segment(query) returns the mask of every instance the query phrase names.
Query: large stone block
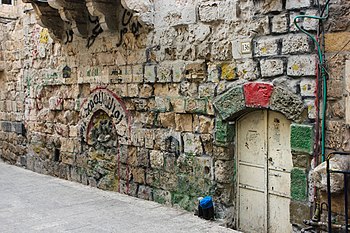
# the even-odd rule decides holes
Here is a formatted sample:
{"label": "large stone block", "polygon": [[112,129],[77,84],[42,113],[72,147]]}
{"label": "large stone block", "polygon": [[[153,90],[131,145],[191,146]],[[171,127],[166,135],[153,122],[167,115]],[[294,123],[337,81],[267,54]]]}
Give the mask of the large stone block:
{"label": "large stone block", "polygon": [[287,75],[292,76],[314,76],[316,71],[315,72],[315,67],[316,57],[313,55],[302,55],[298,56],[292,56],[288,58],[287,69]]}
{"label": "large stone block", "polygon": [[215,163],[215,180],[220,183],[232,183],[234,179],[234,161],[227,161],[217,160]]}
{"label": "large stone block", "polygon": [[261,75],[263,77],[272,77],[282,75],[284,72],[284,61],[281,59],[264,59],[260,61],[260,65]]}
{"label": "large stone block", "polygon": [[303,34],[299,34],[293,35],[295,34],[291,34],[282,38],[282,54],[295,54],[306,53],[311,52],[314,46],[313,45],[311,40],[307,35]]}
{"label": "large stone block", "polygon": [[223,120],[217,117],[216,119],[215,126],[215,138],[216,142],[221,143],[233,142],[234,132],[234,125],[229,124],[229,122]]}
{"label": "large stone block", "polygon": [[176,130],[178,131],[185,132],[192,132],[193,128],[193,125],[192,114],[176,114],[175,117]]}
{"label": "large stone block", "polygon": [[186,153],[200,155],[203,153],[203,149],[201,140],[200,135],[189,133],[185,133],[184,135],[183,133],[184,151]]}
{"label": "large stone block", "polygon": [[299,1],[293,0],[286,0],[286,9],[298,9],[302,8],[309,7],[311,4],[310,0],[297,0]]}
{"label": "large stone block", "polygon": [[191,113],[197,113],[204,114],[206,113],[207,105],[207,98],[195,98],[197,99],[191,98],[187,98],[185,101],[185,111]]}
{"label": "large stone block", "polygon": [[306,201],[307,199],[307,177],[306,173],[304,169],[296,168],[294,168],[291,172],[291,194],[292,200],[302,201]]}
{"label": "large stone block", "polygon": [[291,126],[291,134],[290,138],[291,142],[291,146],[292,152],[312,154],[313,153],[314,139],[314,131],[313,127],[309,125],[293,124]]}
{"label": "large stone block", "polygon": [[246,102],[246,106],[249,107],[261,108],[262,107],[267,108],[269,105],[271,94],[272,96],[273,87],[271,84],[265,83],[248,83],[244,85],[244,93]]}
{"label": "large stone block", "polygon": [[289,119],[295,120],[299,118],[304,109],[304,104],[300,97],[288,91],[281,87],[276,87],[275,85],[270,101],[270,109],[273,110],[281,112]]}
{"label": "large stone block", "polygon": [[278,55],[280,52],[279,46],[280,42],[280,39],[277,37],[263,37],[256,39],[254,42],[254,56],[258,57],[263,56],[269,56]]}
{"label": "large stone block", "polygon": [[164,165],[164,157],[162,152],[160,151],[152,150],[150,153],[150,163],[152,168],[155,168],[162,169]]}
{"label": "large stone block", "polygon": [[270,21],[271,23],[271,32],[274,33],[286,33],[288,30],[288,15],[284,14],[280,14],[280,15],[273,16]]}
{"label": "large stone block", "polygon": [[[311,176],[313,181],[315,182],[315,186],[320,190],[326,192],[327,190],[327,181],[326,162],[323,162],[314,169]],[[333,170],[348,171],[350,170],[350,156],[348,155],[335,155],[329,160],[330,168],[331,169]],[[331,173],[330,178],[330,189],[331,193],[338,193],[344,190],[344,175],[340,173]]]}
{"label": "large stone block", "polygon": [[225,120],[230,117],[242,110],[245,109],[245,101],[243,93],[243,89],[242,86],[238,86],[232,88],[215,99],[214,104],[215,108],[216,108],[223,119]]}

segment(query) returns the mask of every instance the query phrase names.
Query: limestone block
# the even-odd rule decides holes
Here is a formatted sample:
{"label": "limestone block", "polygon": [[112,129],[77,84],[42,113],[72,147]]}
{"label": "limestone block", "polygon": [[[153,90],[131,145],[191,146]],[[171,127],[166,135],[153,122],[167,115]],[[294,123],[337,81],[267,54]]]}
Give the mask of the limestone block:
{"label": "limestone block", "polygon": [[153,189],[151,187],[143,185],[140,185],[138,189],[138,192],[137,197],[145,200],[153,201]]}
{"label": "limestone block", "polygon": [[314,76],[315,74],[315,62],[316,57],[313,55],[301,55],[299,56],[292,56],[288,58],[287,69],[287,75],[292,76]]}
{"label": "limestone block", "polygon": [[154,65],[146,65],[144,68],[144,82],[149,83],[154,83],[156,81],[157,67]]}
{"label": "limestone block", "polygon": [[210,179],[212,179],[214,174],[212,173],[214,172],[213,161],[211,157],[195,157],[193,163],[194,161],[194,175],[199,178]]}
{"label": "limestone block", "polygon": [[300,83],[300,92],[301,96],[306,97],[315,97],[315,95],[316,81],[313,79],[302,79]]}
{"label": "limestone block", "polygon": [[180,93],[185,96],[197,96],[198,92],[198,84],[199,83],[193,82],[184,81],[180,83]]}
{"label": "limestone block", "polygon": [[200,155],[203,153],[202,143],[201,140],[200,135],[195,134],[191,133],[184,133],[183,136],[184,148],[184,152],[186,153]]}
{"label": "limestone block", "polygon": [[[206,116],[200,115],[198,117],[198,123],[200,123],[196,126],[195,127],[194,131],[199,132],[203,134],[209,134],[213,132],[214,124],[214,120],[211,118]],[[198,130],[196,129],[198,126]]]}
{"label": "limestone block", "polygon": [[302,201],[306,201],[307,197],[307,178],[306,171],[303,169],[297,168],[293,168],[291,172],[291,194],[292,200]]}
{"label": "limestone block", "polygon": [[203,22],[210,22],[215,21],[219,19],[218,4],[217,2],[207,2],[199,5],[198,11],[199,13],[199,20]]}
{"label": "limestone block", "polygon": [[288,32],[288,15],[286,14],[281,14],[279,15],[273,16],[271,19],[271,25],[272,25],[271,29],[272,33],[284,33]]}
{"label": "limestone block", "polygon": [[307,108],[308,114],[308,118],[311,119],[316,119],[316,114],[315,101],[314,99],[305,99],[304,101],[305,105]]}
{"label": "limestone block", "polygon": [[204,114],[206,113],[207,103],[207,99],[205,98],[199,98],[195,99],[191,98],[187,98],[185,101],[185,111],[189,113],[199,113]]}
{"label": "limestone block", "polygon": [[137,150],[137,164],[138,166],[147,167],[149,166],[149,161],[150,163],[149,156],[149,150],[141,147],[138,147]]}
{"label": "limestone block", "polygon": [[145,184],[145,170],[144,168],[136,167],[131,167],[130,169],[133,179],[134,182],[141,184]]}
{"label": "limestone block", "polygon": [[172,64],[173,80],[173,82],[181,82],[182,78],[183,80],[185,66],[185,62],[183,61],[177,61],[176,63]]}
{"label": "limestone block", "polygon": [[167,205],[171,205],[171,193],[168,191],[163,190],[159,189],[153,189],[153,197],[154,201],[158,203]]}
{"label": "limestone block", "polygon": [[160,188],[165,189],[163,190],[175,191],[177,186],[177,174],[173,173],[164,172],[160,172],[160,179],[159,177]]}
{"label": "limestone block", "polygon": [[337,80],[333,79],[328,81],[327,82],[327,96],[333,98],[341,98],[343,95],[343,81],[341,80]]}
{"label": "limestone block", "polygon": [[[350,51],[350,43],[346,44],[348,41],[349,36],[350,38],[350,32],[337,32],[335,33],[329,33],[325,34],[325,48],[327,52],[335,52],[340,51],[341,48],[342,50],[343,51]],[[342,47],[345,46],[345,48]]]}
{"label": "limestone block", "polygon": [[211,31],[210,28],[210,26],[205,24],[199,23],[195,24],[191,24],[188,26],[189,28],[190,35],[195,43],[200,43],[204,41],[207,38]]}
{"label": "limestone block", "polygon": [[69,137],[78,137],[79,135],[79,127],[77,126],[69,126]]}
{"label": "limestone block", "polygon": [[[315,183],[316,187],[323,191],[327,191],[327,179],[326,166],[326,162],[324,162],[319,165],[313,170],[311,175],[312,179]],[[334,155],[330,160],[330,169],[333,170],[341,170],[346,171],[350,170],[350,156],[348,155]],[[330,178],[331,189],[331,193],[336,193],[342,191],[344,188],[344,178],[343,174],[335,173],[331,173]]]}
{"label": "limestone block", "polygon": [[167,128],[172,128],[174,129],[176,124],[175,123],[175,113],[173,112],[169,112],[165,113],[159,113],[160,125],[161,123],[162,127]]}
{"label": "limestone block", "polygon": [[291,127],[291,134],[290,138],[291,142],[291,146],[292,152],[296,152],[299,153],[303,152],[308,154],[312,154],[313,152],[314,138],[314,130],[312,126],[310,125],[292,124]]}
{"label": "limestone block", "polygon": [[233,140],[234,132],[234,125],[232,125],[225,121],[219,118],[217,118],[215,122],[215,138],[216,142],[221,143],[225,143],[230,142]]}
{"label": "limestone block", "polygon": [[213,63],[208,63],[207,65],[208,81],[211,82],[215,82],[215,83],[219,82],[219,72],[218,65]]}
{"label": "limestone block", "polygon": [[234,59],[249,58],[253,57],[252,56],[252,39],[248,37],[244,38],[242,38],[236,39],[232,41],[232,54]]}
{"label": "limestone block", "polygon": [[289,119],[295,120],[299,118],[304,109],[304,104],[301,99],[300,96],[294,94],[284,88],[275,86],[272,95],[270,99],[270,109],[281,112],[282,113]]}
{"label": "limestone block", "polygon": [[234,168],[234,161],[230,160],[228,161],[218,160],[216,161],[215,162],[215,181],[216,181],[220,183],[232,183],[234,178],[234,172],[233,174]]}
{"label": "limestone block", "polygon": [[150,163],[152,168],[162,169],[164,165],[164,157],[162,152],[161,151],[153,150],[151,151],[150,152]]}
{"label": "limestone block", "polygon": [[260,65],[261,75],[263,77],[272,77],[280,75],[282,75],[284,71],[284,61],[281,59],[264,59],[260,61]]}
{"label": "limestone block", "polygon": [[337,32],[342,31],[348,31],[347,28],[349,27],[350,21],[349,16],[350,6],[349,1],[343,1],[343,3],[337,2],[339,4],[330,4],[330,12],[332,12],[325,23],[325,28],[329,28],[329,31]]}
{"label": "limestone block", "polygon": [[171,105],[174,112],[177,113],[185,113],[185,98],[181,97],[171,97],[170,100]]}
{"label": "limestone block", "polygon": [[254,42],[254,56],[258,57],[263,56],[269,56],[278,55],[279,53],[279,49],[278,42],[279,44],[279,39],[275,37],[263,37],[256,39]]}
{"label": "limestone block", "polygon": [[170,87],[166,84],[158,84],[158,83],[154,85],[154,95],[157,96],[168,96],[169,88]]}
{"label": "limestone block", "polygon": [[190,114],[176,114],[175,116],[175,120],[176,130],[182,132],[192,132],[193,128],[193,124],[192,115]]}
{"label": "limestone block", "polygon": [[243,93],[243,89],[242,86],[238,86],[232,88],[226,92],[216,98],[214,102],[214,105],[218,111],[221,116],[224,120],[230,117],[241,110],[245,109],[245,101]]}
{"label": "limestone block", "polygon": [[157,82],[160,83],[167,83],[171,82],[172,78],[171,72],[171,68],[170,64],[163,63],[157,67]]}
{"label": "limestone block", "polygon": [[311,4],[310,0],[286,0],[286,9],[290,10],[291,9],[298,9],[302,8],[309,7]]}
{"label": "limestone block", "polygon": [[239,9],[238,4],[236,1],[220,1],[218,4],[218,19],[220,20],[224,20],[225,22],[232,21],[236,21],[237,19]]}
{"label": "limestone block", "polygon": [[311,52],[311,51],[313,48],[313,46],[311,46],[312,43],[307,35],[303,34],[291,34],[283,38],[282,43],[282,54],[297,54]]}
{"label": "limestone block", "polygon": [[231,81],[237,79],[237,67],[236,63],[224,63],[222,64],[221,65],[221,69],[220,78],[223,80]]}
{"label": "limestone block", "polygon": [[198,61],[200,62],[195,62],[186,64],[185,69],[185,75],[186,79],[191,79],[189,80],[198,79],[203,80],[206,76],[206,65],[204,61]]}
{"label": "limestone block", "polygon": [[200,84],[199,87],[199,97],[214,97],[215,93],[216,84],[214,83],[203,83],[205,84]]}
{"label": "limestone block", "polygon": [[127,84],[127,92],[129,97],[138,97],[139,95],[139,91],[138,84]]}
{"label": "limestone block", "polygon": [[220,41],[218,42],[213,44],[212,47],[212,56],[214,60],[224,61],[231,60],[232,56],[232,43],[230,42],[224,41]]}
{"label": "limestone block", "polygon": [[139,87],[139,97],[144,98],[148,98],[152,96],[153,92],[153,88],[152,86],[147,84],[143,84],[143,85]]}
{"label": "limestone block", "polygon": [[154,131],[151,129],[146,129],[144,130],[145,138],[145,147],[149,149],[152,149],[154,145]]}
{"label": "limestone block", "polygon": [[49,109],[52,110],[63,110],[63,99],[61,97],[57,96],[54,96],[49,99]]}
{"label": "limestone block", "polygon": [[213,153],[214,159],[219,160],[231,160],[233,159],[234,151],[233,153],[234,147],[232,146],[224,147],[215,145],[214,147],[213,145]]}
{"label": "limestone block", "polygon": [[155,96],[155,105],[156,103],[155,110],[158,111],[162,112],[169,111],[170,109],[170,101],[169,99],[165,97],[161,97]]}
{"label": "limestone block", "polygon": [[[303,25],[302,23],[304,29],[308,31],[316,31],[318,27],[318,21],[317,19],[305,18],[304,17]],[[307,10],[305,13],[305,15],[317,15],[317,10],[310,9],[312,10]]]}

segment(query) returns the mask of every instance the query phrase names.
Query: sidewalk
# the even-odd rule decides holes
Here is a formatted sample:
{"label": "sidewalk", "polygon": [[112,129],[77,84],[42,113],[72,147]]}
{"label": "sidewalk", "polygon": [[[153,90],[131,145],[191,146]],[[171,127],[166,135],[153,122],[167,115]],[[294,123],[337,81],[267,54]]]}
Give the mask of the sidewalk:
{"label": "sidewalk", "polygon": [[60,179],[35,173],[0,161],[0,233],[32,233],[43,232],[48,233],[67,232],[130,233],[198,233],[232,233],[236,231],[220,227],[218,223],[202,220],[190,213],[163,206],[154,202],[146,201],[112,192],[105,191]]}

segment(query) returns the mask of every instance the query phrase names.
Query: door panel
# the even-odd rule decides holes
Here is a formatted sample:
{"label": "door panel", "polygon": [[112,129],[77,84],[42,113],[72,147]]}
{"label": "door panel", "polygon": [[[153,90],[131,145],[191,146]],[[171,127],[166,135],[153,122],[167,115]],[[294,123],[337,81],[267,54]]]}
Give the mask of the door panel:
{"label": "door panel", "polygon": [[281,113],[269,111],[268,115],[268,182],[269,195],[268,197],[268,220],[269,232],[291,232],[292,230],[290,222],[290,214],[289,210],[290,202],[290,173],[293,167],[290,146],[290,123]]}
{"label": "door panel", "polygon": [[238,180],[238,193],[237,197],[238,209],[238,228],[243,231],[250,232],[268,232],[272,233],[287,232],[291,232],[291,228],[289,212],[290,196],[290,172],[292,168],[292,158],[290,150],[290,122],[280,113],[264,110],[260,110],[248,114],[238,121],[237,128],[237,150],[238,158],[237,162]]}
{"label": "door panel", "polygon": [[241,204],[239,210],[241,216],[246,216],[239,220],[240,229],[242,229],[246,232],[264,232],[265,228],[266,220],[265,222],[264,212],[266,211],[265,206],[265,193],[247,189],[243,188],[240,188],[240,198]]}

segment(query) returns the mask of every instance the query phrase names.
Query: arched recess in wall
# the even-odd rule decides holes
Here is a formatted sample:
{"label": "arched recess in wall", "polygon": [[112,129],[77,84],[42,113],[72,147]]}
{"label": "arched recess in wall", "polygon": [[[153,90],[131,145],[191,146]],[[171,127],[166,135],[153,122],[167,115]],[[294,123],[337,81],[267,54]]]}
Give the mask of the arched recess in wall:
{"label": "arched recess in wall", "polygon": [[[292,122],[301,122],[303,118],[304,104],[301,97],[281,87],[269,83],[257,82],[250,82],[232,87],[214,100],[214,105],[217,112],[215,140],[217,144],[223,144],[229,147],[233,146],[232,142],[236,142],[234,153],[235,168],[233,189],[235,193],[236,212],[234,221],[237,229],[250,232],[267,232],[267,229],[275,229],[270,232],[287,232],[291,231],[290,201],[293,200],[292,174],[293,166],[290,139]],[[249,215],[260,221],[252,225]],[[262,207],[260,211],[252,209],[252,205],[258,205]],[[273,206],[281,206],[278,210]],[[232,176],[227,178],[232,181]],[[282,220],[283,224],[279,224]]]}

